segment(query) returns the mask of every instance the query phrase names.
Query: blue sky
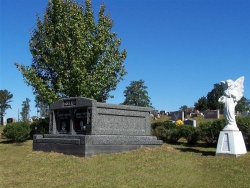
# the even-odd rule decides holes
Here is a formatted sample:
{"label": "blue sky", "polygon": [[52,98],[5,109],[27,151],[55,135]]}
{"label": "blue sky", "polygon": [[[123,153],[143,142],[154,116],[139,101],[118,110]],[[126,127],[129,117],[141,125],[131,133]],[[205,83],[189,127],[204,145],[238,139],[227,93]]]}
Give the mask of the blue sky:
{"label": "blue sky", "polygon": [[[128,73],[112,93],[115,97],[106,103],[117,104],[124,102],[123,92],[132,81],[144,80],[147,87],[148,94],[155,109],[171,111],[177,110],[184,105],[192,107],[197,100],[212,90],[215,83],[220,83],[221,80],[231,79],[235,80],[241,76],[245,76],[244,87],[245,87],[244,96],[250,99],[250,52],[250,1],[245,0],[135,0],[92,0],[93,12],[98,13],[100,4],[105,3],[107,12],[109,11],[114,23],[113,31],[117,33],[122,42],[121,49],[127,49],[128,55],[124,63]],[[22,102],[27,98],[31,99],[31,109],[30,116],[37,115],[32,89],[24,83],[22,75],[13,64],[17,62],[29,66],[32,60],[29,48],[30,31],[36,26],[36,14],[42,17],[45,12],[48,0],[0,0],[0,89],[6,89],[14,95],[11,109],[7,110],[6,118],[12,117],[17,118]],[[80,3],[85,3],[81,0]]]}

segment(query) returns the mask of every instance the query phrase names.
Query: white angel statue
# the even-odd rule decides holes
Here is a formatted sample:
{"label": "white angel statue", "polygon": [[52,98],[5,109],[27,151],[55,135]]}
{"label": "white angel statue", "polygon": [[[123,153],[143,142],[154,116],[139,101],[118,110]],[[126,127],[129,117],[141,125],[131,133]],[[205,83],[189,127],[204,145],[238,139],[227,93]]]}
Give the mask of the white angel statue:
{"label": "white angel statue", "polygon": [[231,80],[221,81],[224,91],[223,96],[221,96],[218,100],[219,102],[224,103],[224,117],[226,121],[226,125],[223,130],[239,130],[236,123],[235,116],[235,106],[236,106],[238,101],[242,98],[244,90],[243,81],[244,83],[244,78],[243,76],[239,78],[234,82],[235,81]]}

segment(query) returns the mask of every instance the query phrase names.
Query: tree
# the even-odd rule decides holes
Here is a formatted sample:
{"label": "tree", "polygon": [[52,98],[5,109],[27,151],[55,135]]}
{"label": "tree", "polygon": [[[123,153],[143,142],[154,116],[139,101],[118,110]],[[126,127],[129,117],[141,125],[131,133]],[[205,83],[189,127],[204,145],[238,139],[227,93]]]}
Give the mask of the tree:
{"label": "tree", "polygon": [[208,109],[213,110],[221,109],[223,108],[223,104],[219,103],[218,99],[223,95],[224,89],[223,91],[223,86],[220,84],[216,83],[215,85],[214,83],[214,88],[209,92],[208,93],[206,97],[201,97],[194,105],[196,110],[203,111]]}
{"label": "tree", "polygon": [[29,117],[30,107],[30,103],[29,105],[30,99],[28,98],[27,97],[25,101],[23,101],[22,106],[22,111],[20,112],[21,118],[23,122],[29,121]]}
{"label": "tree", "polygon": [[180,111],[191,112],[193,111],[194,107],[189,107],[186,105],[184,105],[179,108]]}
{"label": "tree", "polygon": [[203,111],[207,110],[207,101],[206,97],[202,96],[204,97],[199,98],[197,102],[194,103],[194,106],[196,110]]}
{"label": "tree", "polygon": [[223,109],[221,108],[223,108],[223,104],[219,103],[218,99],[223,95],[224,89],[223,91],[223,87],[222,85],[217,83],[218,84],[214,84],[214,88],[207,94],[207,108],[211,110]]}
{"label": "tree", "polygon": [[11,105],[8,103],[12,102],[13,94],[12,94],[7,90],[0,90],[0,111],[1,125],[5,124],[4,123],[3,121],[3,117],[6,113],[6,110],[9,108],[11,108]]}
{"label": "tree", "polygon": [[109,15],[105,15],[105,6],[101,4],[98,16],[98,20],[95,23],[94,15],[92,8],[91,0],[85,0],[85,7],[73,0],[49,0],[43,19],[37,16],[37,27],[31,33],[31,38],[29,42],[30,51],[33,57],[32,65],[27,67],[21,64],[15,63],[16,67],[22,72],[26,84],[32,86],[34,94],[40,96],[45,104],[50,104],[63,97],[73,97],[82,96],[95,99],[100,102],[104,102],[110,97],[109,92],[115,90],[116,86],[126,73],[123,63],[126,57],[126,50],[120,52],[119,48],[121,44],[121,40],[117,38],[117,34],[111,31],[113,26],[113,22]]}
{"label": "tree", "polygon": [[44,103],[41,99],[40,96],[37,95],[35,98],[35,103],[36,103],[35,107],[37,108],[37,112],[40,112],[40,117],[49,117],[49,105]]}
{"label": "tree", "polygon": [[187,105],[184,105],[180,107],[179,110],[184,111],[185,111],[189,108],[188,107]]}
{"label": "tree", "polygon": [[239,112],[248,111],[250,110],[250,100],[245,98],[244,95],[238,102],[235,108],[236,113],[238,110]]}
{"label": "tree", "polygon": [[144,84],[144,81],[142,80],[138,80],[140,81],[131,81],[130,85],[125,88],[127,89],[123,92],[125,97],[125,101],[121,104],[126,105],[140,106],[145,107],[152,107],[152,105],[150,101],[150,97],[148,95],[147,88]]}

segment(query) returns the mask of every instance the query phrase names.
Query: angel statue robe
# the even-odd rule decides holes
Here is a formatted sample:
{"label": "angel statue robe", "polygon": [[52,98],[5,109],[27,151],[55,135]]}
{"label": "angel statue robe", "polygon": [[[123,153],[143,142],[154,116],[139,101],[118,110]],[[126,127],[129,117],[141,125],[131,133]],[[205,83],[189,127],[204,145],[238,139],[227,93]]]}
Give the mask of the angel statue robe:
{"label": "angel statue robe", "polygon": [[220,97],[218,101],[222,103],[224,103],[224,117],[226,121],[226,125],[223,130],[239,130],[236,123],[235,116],[235,106],[236,106],[238,101],[240,100],[243,95],[244,88],[243,85],[244,77],[241,77],[234,82],[231,80],[223,81],[221,82],[223,86],[224,90],[224,92],[223,96]]}

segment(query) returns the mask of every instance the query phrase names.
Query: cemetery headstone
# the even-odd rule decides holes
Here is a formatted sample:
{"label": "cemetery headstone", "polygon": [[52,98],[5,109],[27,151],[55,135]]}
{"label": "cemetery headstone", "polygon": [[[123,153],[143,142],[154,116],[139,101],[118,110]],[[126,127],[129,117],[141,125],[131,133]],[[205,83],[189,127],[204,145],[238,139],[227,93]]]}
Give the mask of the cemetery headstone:
{"label": "cemetery headstone", "polygon": [[207,111],[203,112],[204,118],[207,119],[219,119],[220,118],[219,111],[220,110],[209,110],[211,111]]}
{"label": "cemetery headstone", "polygon": [[184,113],[183,111],[173,111],[175,112],[171,112],[171,120],[177,121],[178,120],[182,120],[183,122],[185,118]]}
{"label": "cemetery headstone", "polygon": [[160,115],[163,116],[161,115],[166,115],[166,111],[162,110],[161,112],[160,110]]}
{"label": "cemetery headstone", "polygon": [[157,117],[159,113],[159,111],[157,110],[153,110],[152,113],[155,117]]}
{"label": "cemetery headstone", "polygon": [[198,114],[196,113],[190,113],[190,118],[193,118],[198,116]]}
{"label": "cemetery headstone", "polygon": [[184,112],[184,119],[187,119],[187,112],[186,111],[182,111]]}
{"label": "cemetery headstone", "polygon": [[33,151],[51,151],[86,157],[102,153],[110,153],[127,151],[141,148],[142,147],[154,147],[162,145],[162,141],[157,139],[157,137],[150,135],[150,112],[152,112],[152,108],[123,105],[116,105],[97,102],[96,100],[81,97],[73,98],[61,99],[50,106],[50,117],[49,134],[41,135],[33,135]]}
{"label": "cemetery headstone", "polygon": [[14,123],[15,122],[15,118],[7,118],[7,123]]}
{"label": "cemetery headstone", "polygon": [[184,125],[190,125],[194,127],[196,127],[196,120],[186,119],[188,120],[184,120]]}
{"label": "cemetery headstone", "polygon": [[249,111],[244,111],[240,114],[242,114],[242,116],[248,116],[249,115]]}

